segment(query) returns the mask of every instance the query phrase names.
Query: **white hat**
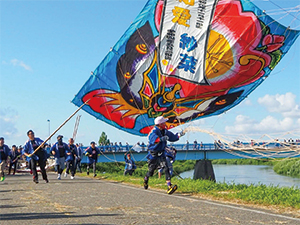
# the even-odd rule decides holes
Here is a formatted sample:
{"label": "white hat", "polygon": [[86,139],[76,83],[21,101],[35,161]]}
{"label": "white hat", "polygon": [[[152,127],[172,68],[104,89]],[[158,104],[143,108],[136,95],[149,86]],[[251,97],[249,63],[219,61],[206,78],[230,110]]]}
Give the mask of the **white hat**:
{"label": "white hat", "polygon": [[165,121],[168,121],[168,118],[164,118],[163,116],[160,116],[156,118],[155,118],[154,122],[156,126],[157,125],[167,122]]}

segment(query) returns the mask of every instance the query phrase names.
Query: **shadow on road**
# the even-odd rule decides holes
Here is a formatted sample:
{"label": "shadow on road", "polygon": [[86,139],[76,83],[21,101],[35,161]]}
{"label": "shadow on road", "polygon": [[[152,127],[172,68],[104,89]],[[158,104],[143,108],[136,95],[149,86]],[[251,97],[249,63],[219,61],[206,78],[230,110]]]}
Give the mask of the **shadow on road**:
{"label": "shadow on road", "polygon": [[[1,209],[6,208],[13,208],[24,207],[26,206],[18,205],[0,205],[0,208],[3,208]],[[0,218],[1,220],[1,216]]]}
{"label": "shadow on road", "polygon": [[0,193],[11,192],[21,192],[25,190],[0,190]]}
{"label": "shadow on road", "polygon": [[73,214],[73,212],[66,212],[64,213],[15,213],[1,214],[0,218],[0,222],[1,220],[5,221],[20,220],[25,220],[44,219],[55,219],[60,218],[58,219],[67,218],[78,218],[91,217],[110,216],[122,216],[122,214],[97,214],[77,215],[70,215],[68,214]]}

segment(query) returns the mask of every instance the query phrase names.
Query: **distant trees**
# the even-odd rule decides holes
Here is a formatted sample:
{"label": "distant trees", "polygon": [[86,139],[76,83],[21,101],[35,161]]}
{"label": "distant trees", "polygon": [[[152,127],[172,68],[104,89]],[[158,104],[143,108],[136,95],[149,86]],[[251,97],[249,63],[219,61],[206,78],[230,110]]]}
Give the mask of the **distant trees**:
{"label": "distant trees", "polygon": [[102,132],[101,136],[99,138],[98,144],[101,145],[106,145],[110,143],[110,141],[107,137],[106,133],[104,132]]}

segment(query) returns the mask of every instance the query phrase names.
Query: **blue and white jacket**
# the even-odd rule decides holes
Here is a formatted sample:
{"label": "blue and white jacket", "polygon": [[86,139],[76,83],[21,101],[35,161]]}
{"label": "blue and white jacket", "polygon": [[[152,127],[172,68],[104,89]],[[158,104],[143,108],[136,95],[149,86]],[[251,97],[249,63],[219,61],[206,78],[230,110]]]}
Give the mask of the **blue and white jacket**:
{"label": "blue and white jacket", "polygon": [[17,149],[16,151],[11,150],[11,157],[9,158],[11,158],[10,162],[13,163],[14,160],[16,163],[21,156],[21,151],[20,153]]}
{"label": "blue and white jacket", "polygon": [[[72,153],[69,155],[67,153],[66,157],[66,161],[65,159],[66,162],[75,160],[75,157],[78,157],[78,153],[76,145],[72,144],[74,145],[68,145],[69,149],[70,150],[66,152],[68,153]],[[73,148],[73,153],[72,151]]]}
{"label": "blue and white jacket", "polygon": [[165,149],[167,145],[167,141],[161,141],[160,138],[162,138],[164,136],[168,136],[168,141],[173,142],[178,141],[179,139],[179,134],[177,133],[175,134],[170,131],[166,130],[168,129],[160,130],[159,127],[155,126],[150,132],[148,135],[149,144],[148,147],[149,152],[147,158],[150,159],[154,157],[159,153],[163,153],[161,154],[165,155]]}
{"label": "blue and white jacket", "polygon": [[4,144],[3,147],[4,148],[0,150],[0,163],[2,163],[2,161],[6,161],[8,156],[11,157],[11,152],[8,146]]}
{"label": "blue and white jacket", "polygon": [[176,153],[175,149],[171,148],[173,147],[169,148],[171,147],[166,147],[165,149],[165,153],[166,157],[168,157],[174,162],[175,162],[176,156],[177,153]]}
{"label": "blue and white jacket", "polygon": [[[55,151],[54,157],[56,158],[60,158],[60,155],[58,146],[58,142],[56,142],[51,148],[51,152],[54,151]],[[67,144],[63,142],[63,146],[65,150],[65,153],[64,157],[67,158],[67,154],[66,153],[69,152],[70,152],[70,150]]]}
{"label": "blue and white jacket", "polygon": [[125,162],[125,170],[129,170],[136,169],[136,166],[134,160],[131,159],[130,161],[126,156],[125,154],[124,158]]}
{"label": "blue and white jacket", "polygon": [[[34,151],[32,144],[30,139],[26,141],[23,148],[22,153],[22,154],[26,153],[28,154],[32,154]],[[35,160],[39,160],[39,156],[37,154],[33,154],[32,157],[26,157],[26,160],[29,161],[31,160],[31,158]],[[34,140],[39,147],[44,141],[39,138],[35,137]],[[37,151],[43,151],[44,156],[45,160],[47,159],[47,155],[46,151],[42,148]]]}
{"label": "blue and white jacket", "polygon": [[[94,150],[90,147],[89,147],[85,150],[84,154],[88,157],[89,163],[90,164],[94,163],[95,162],[97,163],[98,156],[100,155],[100,151],[96,146]],[[93,157],[89,157],[90,154]]]}

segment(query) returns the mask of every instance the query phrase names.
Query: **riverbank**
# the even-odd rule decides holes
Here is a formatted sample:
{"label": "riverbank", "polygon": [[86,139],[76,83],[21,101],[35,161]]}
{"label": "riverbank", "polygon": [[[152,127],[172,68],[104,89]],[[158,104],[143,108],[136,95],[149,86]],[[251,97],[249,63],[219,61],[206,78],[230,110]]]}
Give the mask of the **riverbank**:
{"label": "riverbank", "polygon": [[216,160],[212,160],[212,164],[221,164],[238,165],[265,165],[274,166],[278,161],[279,160],[269,159],[220,159]]}
{"label": "riverbank", "polygon": [[[178,186],[178,193],[199,196],[202,198],[211,199],[228,202],[249,205],[253,205],[264,208],[265,207],[272,208],[281,212],[284,211],[293,211],[293,214],[296,214],[300,216],[300,189],[293,187],[289,187],[267,186],[262,184],[256,185],[234,184],[235,183],[228,184],[224,182],[215,182],[204,180],[181,179],[177,176],[172,178],[172,183],[176,183]],[[111,180],[130,184],[139,186],[143,186],[143,178],[147,170],[147,166],[146,162],[137,162],[137,168],[133,176],[123,176],[124,163],[97,163],[97,171],[99,179]],[[149,189],[159,189],[166,190],[166,187],[164,178],[160,179],[157,178],[157,173],[149,180]],[[176,161],[174,164],[174,168],[177,174],[185,171],[193,169],[195,161],[186,162]],[[84,172],[83,176],[86,176]]]}
{"label": "riverbank", "polygon": [[282,160],[276,163],[273,168],[276,173],[288,176],[295,177],[300,177],[300,159],[285,159],[287,160]]}
{"label": "riverbank", "polygon": [[213,165],[214,164],[218,164],[239,165],[266,165],[273,166],[273,170],[278,174],[292,177],[296,177],[299,178],[300,176],[300,159],[293,159],[287,158],[285,159],[226,159],[212,160]]}

